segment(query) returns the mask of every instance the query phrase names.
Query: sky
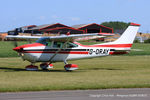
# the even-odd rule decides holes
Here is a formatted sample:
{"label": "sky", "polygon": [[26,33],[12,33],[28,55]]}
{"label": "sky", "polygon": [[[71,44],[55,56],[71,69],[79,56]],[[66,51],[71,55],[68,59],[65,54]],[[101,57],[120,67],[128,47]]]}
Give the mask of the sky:
{"label": "sky", "polygon": [[61,23],[67,25],[85,24],[94,23],[100,24],[103,22],[115,21],[132,22],[136,23],[141,24],[141,26],[139,32],[148,33],[146,32],[150,33],[150,0],[0,0],[0,32],[6,32],[15,28],[28,25],[39,25],[46,24]]}

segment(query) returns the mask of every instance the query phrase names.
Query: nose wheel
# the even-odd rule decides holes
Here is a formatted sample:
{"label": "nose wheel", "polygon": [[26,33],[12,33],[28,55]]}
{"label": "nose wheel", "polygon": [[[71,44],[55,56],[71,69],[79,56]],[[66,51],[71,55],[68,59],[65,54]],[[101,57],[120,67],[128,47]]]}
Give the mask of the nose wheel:
{"label": "nose wheel", "polygon": [[27,66],[24,68],[28,71],[37,71],[38,70],[38,66],[32,65],[32,64]]}

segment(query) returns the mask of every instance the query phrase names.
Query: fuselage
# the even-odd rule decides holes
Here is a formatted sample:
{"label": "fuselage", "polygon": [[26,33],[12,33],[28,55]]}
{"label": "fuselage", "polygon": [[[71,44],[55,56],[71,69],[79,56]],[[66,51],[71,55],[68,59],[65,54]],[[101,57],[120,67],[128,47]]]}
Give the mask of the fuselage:
{"label": "fuselage", "polygon": [[39,43],[29,44],[20,46],[15,49],[14,47],[14,50],[18,51],[22,56],[23,59],[33,63],[38,62],[47,62],[51,61],[52,62],[56,62],[70,60],[86,58],[100,57],[105,56],[116,54],[124,54],[128,53],[129,50],[130,52],[130,46],[131,48],[132,44],[105,44],[87,45],[83,45],[79,43],[75,42],[71,44],[73,44],[74,45],[76,46],[67,47],[67,46],[62,48],[60,47],[55,47],[53,42],[53,44],[49,46],[50,45],[46,45]]}

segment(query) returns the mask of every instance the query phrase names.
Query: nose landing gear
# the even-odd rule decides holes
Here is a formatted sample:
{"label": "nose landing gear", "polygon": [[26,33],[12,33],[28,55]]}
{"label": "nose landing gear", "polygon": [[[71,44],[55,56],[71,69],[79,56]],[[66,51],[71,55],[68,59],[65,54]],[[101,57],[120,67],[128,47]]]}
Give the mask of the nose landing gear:
{"label": "nose landing gear", "polygon": [[38,70],[38,66],[32,65],[32,64],[27,66],[24,68],[28,71],[37,71]]}

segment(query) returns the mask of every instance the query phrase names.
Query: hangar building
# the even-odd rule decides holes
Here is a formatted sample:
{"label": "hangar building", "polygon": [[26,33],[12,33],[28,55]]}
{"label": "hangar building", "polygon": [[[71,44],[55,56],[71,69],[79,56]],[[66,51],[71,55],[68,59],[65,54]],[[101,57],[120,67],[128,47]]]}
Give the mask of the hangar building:
{"label": "hangar building", "polygon": [[85,24],[75,25],[71,27],[69,26],[63,25],[65,24],[56,23],[54,24],[46,24],[38,26],[34,25],[26,26],[18,28],[14,29],[16,30],[9,31],[10,36],[12,33],[10,32],[14,32],[14,34],[20,33],[24,33],[39,34],[47,33],[50,34],[65,34],[69,32],[71,34],[76,34],[91,33],[113,33],[113,29],[105,26],[94,23],[90,24]]}
{"label": "hangar building", "polygon": [[85,33],[113,33],[113,29],[105,26],[94,23],[90,24],[85,24],[75,25],[71,27],[78,29],[83,30],[84,30]]}
{"label": "hangar building", "polygon": [[25,31],[25,33],[51,33],[56,34],[54,33],[66,34],[68,32],[76,34],[82,34],[83,32],[83,30],[73,28],[59,23],[55,23],[57,24],[47,24],[34,27]]}

